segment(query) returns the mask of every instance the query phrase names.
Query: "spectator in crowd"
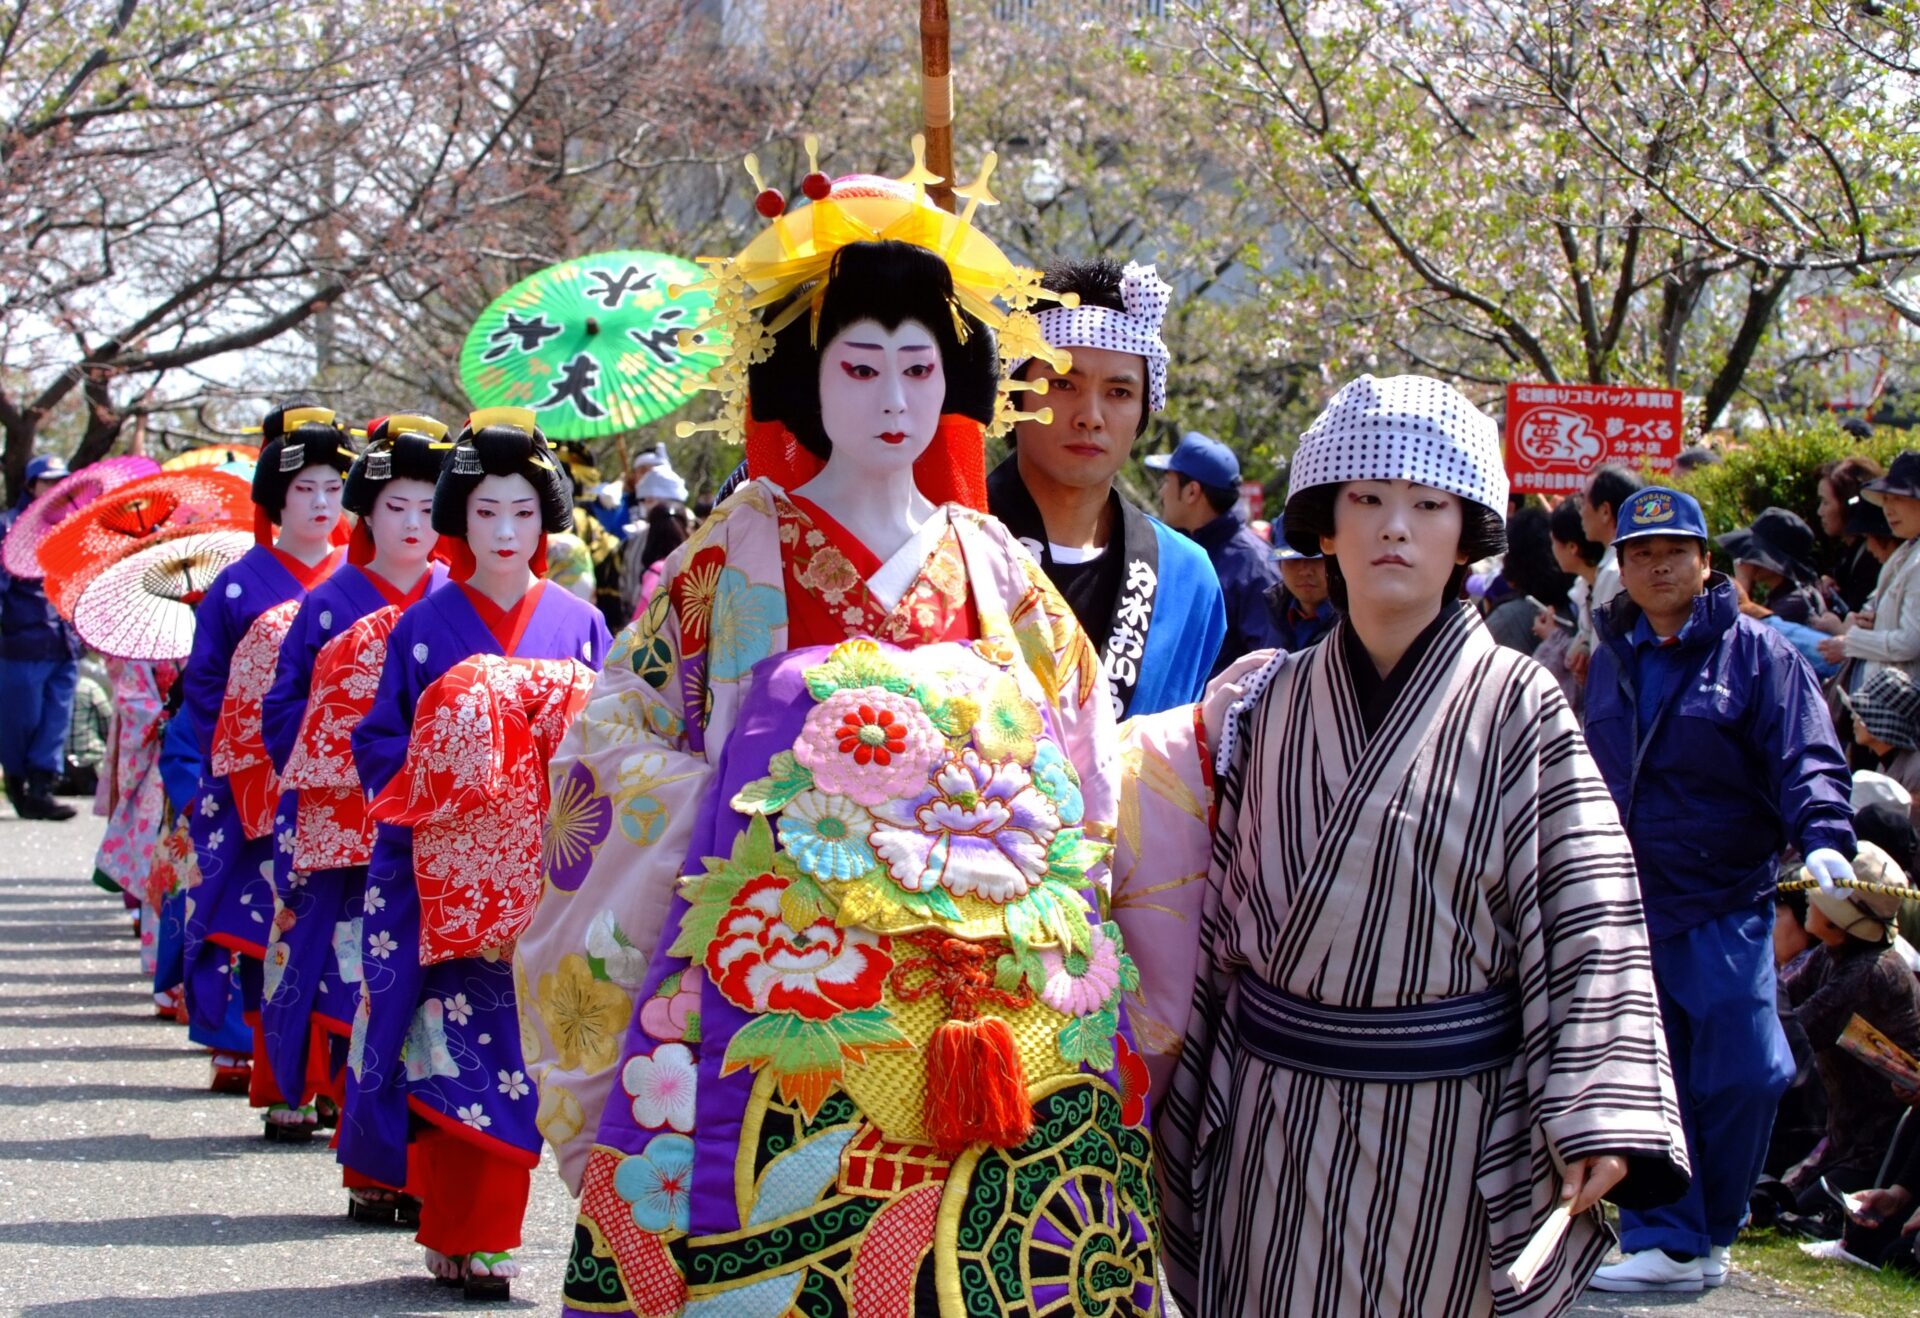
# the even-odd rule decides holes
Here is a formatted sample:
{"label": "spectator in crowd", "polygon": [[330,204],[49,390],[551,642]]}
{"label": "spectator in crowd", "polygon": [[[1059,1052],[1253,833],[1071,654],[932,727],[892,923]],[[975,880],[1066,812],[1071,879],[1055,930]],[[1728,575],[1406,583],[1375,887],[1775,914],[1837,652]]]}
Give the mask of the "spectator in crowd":
{"label": "spectator in crowd", "polygon": [[[1854,1016],[1859,1016],[1909,1055],[1920,1054],[1920,985],[1892,944],[1892,922],[1901,900],[1897,895],[1849,888],[1811,890],[1805,928],[1819,942],[1788,988],[1795,1016],[1815,1050],[1828,1110],[1824,1143],[1782,1178],[1788,1190],[1798,1197],[1798,1213],[1781,1217],[1781,1225],[1826,1239],[1841,1235],[1843,1215],[1822,1188],[1822,1180],[1843,1193],[1871,1188],[1905,1106],[1892,1093],[1885,1076],[1839,1043]],[[1883,887],[1904,888],[1907,880],[1900,866],[1874,843],[1861,840],[1853,865],[1859,878]]]}
{"label": "spectator in crowd", "polygon": [[1820,648],[1827,636],[1817,628],[1785,619],[1766,606],[1755,602],[1742,582],[1736,577],[1733,584],[1741,614],[1760,622],[1786,639],[1814,670],[1817,677],[1824,682],[1838,673],[1838,666],[1825,659]]}
{"label": "spectator in crowd", "polygon": [[1791,984],[1804,971],[1818,942],[1806,928],[1809,906],[1806,890],[1775,890],[1772,939],[1776,978],[1776,1013],[1793,1059],[1795,1074],[1776,1110],[1762,1176],[1751,1197],[1753,1225],[1772,1225],[1780,1211],[1794,1212],[1798,1203],[1779,1178],[1813,1152],[1826,1132],[1826,1104],[1813,1046],[1792,1008]]}
{"label": "spectator in crowd", "polygon": [[1242,523],[1236,508],[1239,496],[1240,470],[1237,456],[1225,444],[1197,432],[1188,432],[1171,454],[1150,455],[1142,465],[1161,475],[1157,493],[1160,515],[1166,524],[1185,533],[1207,551],[1224,596],[1227,630],[1212,668],[1215,674],[1246,653],[1282,646],[1283,641],[1266,596],[1281,581],[1269,548]]}
{"label": "spectator in crowd", "polygon": [[1880,771],[1899,783],[1911,794],[1920,794],[1920,691],[1904,671],[1888,668],[1875,673],[1851,696],[1853,737],[1860,746],[1874,757]]}
{"label": "spectator in crowd", "polygon": [[113,704],[103,669],[96,658],[89,657],[80,662],[68,730],[61,790],[68,795],[91,796],[96,792],[101,767],[106,760],[113,713]]}
{"label": "spectator in crowd", "polygon": [[693,519],[681,501],[663,500],[655,503],[646,516],[646,530],[641,561],[641,576],[636,597],[634,617],[639,618],[651,601],[663,574],[667,558],[689,538],[693,530]]}
{"label": "spectator in crowd", "polygon": [[1488,611],[1485,622],[1498,644],[1532,655],[1540,642],[1533,629],[1542,607],[1557,611],[1567,606],[1574,578],[1561,568],[1555,555],[1548,513],[1543,509],[1523,506],[1507,518],[1507,548],[1500,574],[1505,584],[1504,596]]}
{"label": "spectator in crowd", "polygon": [[1705,518],[1691,495],[1655,486],[1624,498],[1614,539],[1625,593],[1596,614],[1596,644],[1587,687],[1587,740],[1617,805],[1638,866],[1655,976],[1693,1172],[1686,1196],[1667,1207],[1621,1211],[1623,1261],[1600,1269],[1593,1285],[1608,1291],[1694,1291],[1726,1282],[1731,1251],[1766,1156],[1775,1109],[1794,1072],[1778,1020],[1770,931],[1778,855],[1791,844],[1823,884],[1851,878],[1854,842],[1846,765],[1813,674],[1783,639],[1739,612],[1732,582],[1710,569]]}
{"label": "spectator in crowd", "polygon": [[1607,546],[1599,565],[1591,592],[1591,606],[1597,610],[1605,607],[1621,592],[1622,585],[1616,549],[1612,543],[1624,504],[1646,484],[1638,475],[1622,466],[1608,464],[1597,469],[1587,483],[1582,495],[1581,514],[1588,539]]}
{"label": "spectator in crowd", "polygon": [[1771,613],[1789,622],[1805,625],[1821,614],[1835,612],[1841,601],[1826,599],[1820,587],[1818,571],[1813,562],[1814,538],[1811,528],[1797,514],[1782,508],[1770,507],[1762,511],[1751,526],[1728,532],[1715,538],[1734,564],[1734,578],[1754,602],[1763,602]]}
{"label": "spectator in crowd", "polygon": [[1864,534],[1848,527],[1850,506],[1867,483],[1884,475],[1884,468],[1870,458],[1856,456],[1824,464],[1819,468],[1817,517],[1823,532],[1836,548],[1825,564],[1827,576],[1849,612],[1861,608],[1877,583],[1881,563],[1870,551]]}
{"label": "spectator in crowd", "polygon": [[1569,594],[1569,603],[1574,613],[1576,625],[1575,638],[1567,653],[1567,666],[1576,678],[1584,679],[1592,647],[1592,594],[1600,564],[1609,552],[1608,539],[1596,540],[1587,533],[1584,499],[1575,494],[1559,502],[1550,513],[1549,523],[1555,560],[1559,567],[1574,578]]}
{"label": "spectator in crowd", "polygon": [[[54,787],[61,772],[81,644],[77,634],[48,601],[40,579],[15,577],[0,568],[0,699],[5,705],[5,717],[0,719],[0,763],[7,799],[21,819],[70,820],[76,811],[54,797]],[[28,461],[25,482],[13,507],[0,516],[0,539],[30,502],[70,473],[63,458],[42,454]]]}
{"label": "spectator in crowd", "polygon": [[1861,497],[1881,507],[1892,533],[1904,542],[1882,566],[1877,588],[1864,606],[1848,617],[1846,631],[1822,644],[1822,653],[1835,663],[1847,658],[1859,660],[1863,678],[1879,667],[1898,667],[1912,676],[1920,672],[1920,556],[1914,549],[1913,538],[1920,533],[1920,452],[1906,451],[1897,456],[1886,475],[1864,485]]}
{"label": "spectator in crowd", "polygon": [[[1890,1173],[1884,1186],[1870,1189],[1858,1196],[1856,1209],[1850,1211],[1842,1241],[1802,1246],[1808,1253],[1910,1275],[1920,1275],[1920,1118],[1909,1120],[1889,1158]],[[1909,1105],[1920,1105],[1920,1090],[1894,1085],[1893,1092]]]}
{"label": "spectator in crowd", "polygon": [[1275,552],[1281,581],[1267,591],[1268,603],[1280,635],[1280,646],[1289,651],[1302,650],[1316,643],[1330,631],[1338,619],[1338,612],[1331,601],[1324,555],[1307,554],[1290,544],[1282,537]]}
{"label": "spectator in crowd", "polygon": [[684,479],[674,470],[662,449],[642,456],[635,464],[635,476],[631,479],[627,510],[633,520],[629,521],[621,565],[621,598],[629,616],[637,617],[644,607],[642,583],[647,569],[665,558],[685,537],[670,540],[663,548],[651,545],[648,539],[655,511],[663,507],[678,509],[684,517],[689,489]]}

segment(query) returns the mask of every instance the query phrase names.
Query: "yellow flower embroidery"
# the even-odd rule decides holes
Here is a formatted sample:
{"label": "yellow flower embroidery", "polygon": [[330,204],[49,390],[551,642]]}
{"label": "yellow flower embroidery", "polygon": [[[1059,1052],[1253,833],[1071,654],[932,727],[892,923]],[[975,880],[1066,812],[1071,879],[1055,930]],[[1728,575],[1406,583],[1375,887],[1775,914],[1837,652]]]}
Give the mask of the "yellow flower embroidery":
{"label": "yellow flower embroidery", "polygon": [[1042,714],[1022,694],[1017,683],[1010,675],[1000,674],[988,685],[981,703],[979,716],[974,726],[975,744],[984,757],[997,761],[1012,760],[1022,764],[1032,764],[1036,753],[1036,738],[1043,730]]}
{"label": "yellow flower embroidery", "polygon": [[538,1008],[556,1049],[560,1066],[566,1069],[601,1070],[614,1065],[631,1015],[631,1001],[618,984],[595,980],[584,957],[571,953],[563,956],[556,972],[539,977]]}

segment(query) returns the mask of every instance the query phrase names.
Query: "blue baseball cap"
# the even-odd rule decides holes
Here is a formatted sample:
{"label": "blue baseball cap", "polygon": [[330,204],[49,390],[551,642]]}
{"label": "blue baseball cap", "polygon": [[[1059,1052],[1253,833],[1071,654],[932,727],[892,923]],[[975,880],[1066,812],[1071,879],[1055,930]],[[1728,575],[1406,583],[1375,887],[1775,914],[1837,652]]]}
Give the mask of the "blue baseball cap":
{"label": "blue baseball cap", "polygon": [[34,457],[28,462],[25,477],[28,484],[44,479],[62,479],[70,474],[68,466],[63,458],[53,453]]}
{"label": "blue baseball cap", "polygon": [[1237,457],[1227,445],[1198,432],[1187,432],[1172,454],[1147,456],[1142,463],[1147,469],[1158,471],[1170,471],[1205,485],[1230,488],[1237,487],[1240,481],[1240,470]]}
{"label": "blue baseball cap", "polygon": [[1275,544],[1274,557],[1280,561],[1320,561],[1324,556],[1320,554],[1309,554],[1301,551],[1283,539]]}
{"label": "blue baseball cap", "polygon": [[1618,515],[1616,534],[1611,544],[1618,545],[1630,540],[1655,536],[1678,536],[1707,541],[1708,534],[1703,512],[1697,500],[1684,492],[1662,487],[1650,487],[1638,491],[1623,504]]}

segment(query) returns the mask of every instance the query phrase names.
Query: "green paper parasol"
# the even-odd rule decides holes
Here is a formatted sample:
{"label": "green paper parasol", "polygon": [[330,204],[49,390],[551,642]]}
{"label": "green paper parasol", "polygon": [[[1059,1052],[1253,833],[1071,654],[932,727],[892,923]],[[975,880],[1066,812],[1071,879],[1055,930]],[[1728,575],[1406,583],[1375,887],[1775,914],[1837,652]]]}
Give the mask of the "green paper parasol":
{"label": "green paper parasol", "polygon": [[516,285],[485,309],[468,335],[461,356],[461,380],[475,407],[516,406],[533,409],[541,429],[551,438],[586,439],[623,432],[670,414],[692,396],[722,359],[726,348],[701,337],[684,353],[680,341],[708,318],[712,305],[710,293],[687,290],[674,297],[671,288],[699,283],[705,273],[692,263],[670,255],[645,251],[618,251],[580,257],[543,270]]}

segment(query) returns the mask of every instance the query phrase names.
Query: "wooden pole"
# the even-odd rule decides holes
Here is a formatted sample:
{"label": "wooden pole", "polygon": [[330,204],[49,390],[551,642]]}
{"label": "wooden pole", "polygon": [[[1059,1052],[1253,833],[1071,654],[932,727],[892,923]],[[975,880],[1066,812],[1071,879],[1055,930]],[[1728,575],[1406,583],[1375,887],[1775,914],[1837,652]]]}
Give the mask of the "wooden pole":
{"label": "wooden pole", "polygon": [[928,194],[936,204],[951,213],[956,209],[953,187],[954,171],[952,134],[953,98],[949,10],[947,0],[921,0],[920,26],[922,61],[922,87],[927,167],[943,181],[928,188]]}

